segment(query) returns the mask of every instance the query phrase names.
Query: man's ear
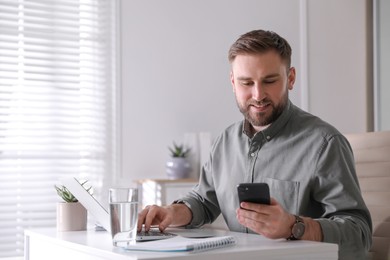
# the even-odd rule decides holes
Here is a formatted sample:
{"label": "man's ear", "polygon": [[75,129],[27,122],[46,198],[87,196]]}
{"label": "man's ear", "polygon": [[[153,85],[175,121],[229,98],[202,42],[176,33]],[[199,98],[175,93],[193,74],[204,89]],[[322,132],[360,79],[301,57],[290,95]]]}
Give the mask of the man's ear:
{"label": "man's ear", "polygon": [[291,90],[292,90],[295,82],[296,76],[296,72],[295,67],[291,67],[289,70],[288,77],[288,89]]}
{"label": "man's ear", "polygon": [[235,92],[235,88],[234,75],[232,70],[230,73],[230,80],[232,87],[233,92]]}

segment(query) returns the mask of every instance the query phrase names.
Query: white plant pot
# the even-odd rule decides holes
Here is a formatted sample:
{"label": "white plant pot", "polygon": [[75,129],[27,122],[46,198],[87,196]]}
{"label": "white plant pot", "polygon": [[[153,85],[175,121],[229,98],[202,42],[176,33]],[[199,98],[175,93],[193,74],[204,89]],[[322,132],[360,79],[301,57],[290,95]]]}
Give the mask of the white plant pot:
{"label": "white plant pot", "polygon": [[176,179],[189,178],[190,176],[191,170],[191,166],[189,162],[186,158],[178,157],[174,157],[169,159],[166,163],[166,171],[169,179]]}
{"label": "white plant pot", "polygon": [[57,231],[75,231],[86,230],[87,224],[87,211],[84,207],[80,202],[74,202],[70,203],[64,202],[59,202],[57,205]]}

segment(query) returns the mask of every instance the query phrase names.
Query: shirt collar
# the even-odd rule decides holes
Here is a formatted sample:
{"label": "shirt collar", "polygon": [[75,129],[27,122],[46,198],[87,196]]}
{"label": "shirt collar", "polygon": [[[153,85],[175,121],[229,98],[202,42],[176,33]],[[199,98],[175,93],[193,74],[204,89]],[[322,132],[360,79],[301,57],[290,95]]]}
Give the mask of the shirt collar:
{"label": "shirt collar", "polygon": [[287,104],[281,115],[268,127],[265,129],[259,132],[255,132],[254,128],[253,127],[250,123],[250,122],[245,119],[244,118],[243,129],[243,133],[252,139],[259,135],[260,132],[266,140],[269,141],[283,128],[290,118],[293,111],[293,105],[289,99],[287,103]]}

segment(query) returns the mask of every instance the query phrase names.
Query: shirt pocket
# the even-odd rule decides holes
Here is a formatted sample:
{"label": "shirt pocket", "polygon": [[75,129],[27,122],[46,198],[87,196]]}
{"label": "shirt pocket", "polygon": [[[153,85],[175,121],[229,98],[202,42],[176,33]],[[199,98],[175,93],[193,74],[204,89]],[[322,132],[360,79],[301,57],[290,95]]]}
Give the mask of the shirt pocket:
{"label": "shirt pocket", "polygon": [[274,198],[286,211],[292,214],[298,214],[298,209],[299,201],[298,203],[299,195],[299,182],[290,181],[274,179],[270,178],[266,178],[265,181],[269,186],[270,190],[270,196]]}

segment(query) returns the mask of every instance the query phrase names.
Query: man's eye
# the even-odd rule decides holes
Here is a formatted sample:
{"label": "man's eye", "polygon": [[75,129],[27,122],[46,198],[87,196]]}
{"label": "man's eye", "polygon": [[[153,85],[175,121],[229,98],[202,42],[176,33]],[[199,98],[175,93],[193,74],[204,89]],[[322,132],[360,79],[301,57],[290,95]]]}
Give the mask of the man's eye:
{"label": "man's eye", "polygon": [[278,80],[272,79],[274,80],[265,80],[264,83],[267,84],[272,84],[276,82]]}
{"label": "man's eye", "polygon": [[241,85],[245,86],[249,86],[253,85],[253,82],[247,81],[243,81],[242,80]]}

